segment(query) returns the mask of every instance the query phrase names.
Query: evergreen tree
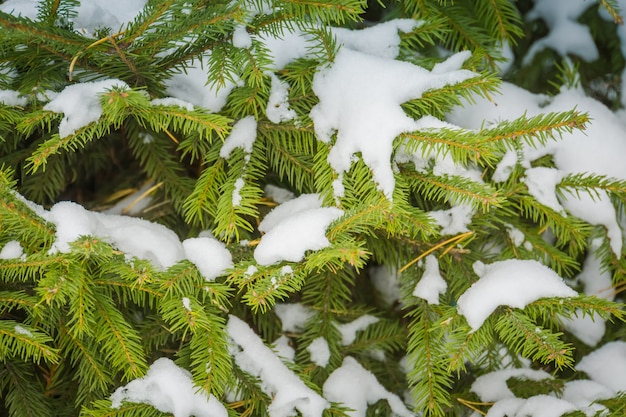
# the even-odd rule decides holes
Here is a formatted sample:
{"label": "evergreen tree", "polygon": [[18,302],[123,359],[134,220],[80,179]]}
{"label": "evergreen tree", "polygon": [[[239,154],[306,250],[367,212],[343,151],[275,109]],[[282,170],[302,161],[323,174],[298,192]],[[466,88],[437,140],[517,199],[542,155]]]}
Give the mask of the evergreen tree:
{"label": "evergreen tree", "polygon": [[[134,19],[120,27],[77,27],[79,0],[40,0],[34,16],[11,14],[8,1],[0,14],[0,411],[11,416],[160,416],[178,414],[127,398],[118,405],[110,393],[147,373],[158,358],[169,358],[188,372],[202,395],[225,404],[229,416],[410,415],[408,410],[430,416],[484,414],[493,406],[470,389],[477,378],[508,367],[542,370],[553,376],[527,384],[522,372],[505,381],[518,399],[561,392],[567,380],[584,378],[573,368],[590,349],[565,327],[564,320],[587,316],[609,321],[603,343],[624,339],[622,304],[586,294],[575,278],[592,252],[611,276],[613,289],[618,295],[626,284],[624,251],[607,229],[541,202],[526,180],[530,169],[555,167],[549,155],[523,164],[520,158],[504,181],[496,173],[508,154],[521,155],[524,147],[541,147],[589,124],[589,116],[576,110],[525,116],[476,129],[463,129],[443,122],[453,107],[496,94],[502,81],[496,74],[505,43],[518,54],[506,79],[532,81],[545,61],[555,62],[549,49],[524,62],[538,20],[523,20],[532,5],[504,0],[379,2],[376,7],[361,0],[267,1],[148,0]],[[405,122],[403,128],[380,127],[364,112],[355,138],[345,133],[356,124],[343,120],[320,123],[352,108],[329,114],[328,103],[337,97],[324,88],[351,54],[361,57],[358,36],[399,40],[397,45],[384,45],[384,55],[366,59],[424,77],[417,80],[369,79],[360,91],[375,94],[379,85],[407,85],[388,118]],[[520,306],[501,304],[477,323],[466,300],[494,267],[528,266],[558,287]],[[606,195],[623,216],[626,181],[583,171],[564,176],[555,183],[556,194]],[[278,404],[282,394],[248,350],[258,342],[277,351],[287,339],[295,356],[280,362],[304,397]],[[557,87],[578,83],[616,108],[621,96],[601,93],[592,79],[622,72],[625,60],[616,57],[602,75],[576,70],[576,58],[565,56],[548,79]],[[141,254],[113,237],[108,221],[150,232],[184,251],[178,258],[165,246],[162,254]],[[367,411],[335,391],[343,370],[376,387]],[[606,0],[584,12],[597,28],[603,12],[619,20],[617,3]],[[132,199],[122,211],[167,227],[100,214],[131,194]],[[624,415],[624,394],[614,394],[603,402],[610,416]],[[618,26],[593,35],[619,50]],[[298,227],[324,233],[298,250]],[[292,56],[281,60],[276,42],[290,42]],[[194,244],[211,245],[204,260],[192,256]],[[276,223],[291,217],[293,229],[279,236]],[[440,215],[464,223],[464,230],[443,224]],[[269,239],[295,238],[279,251]],[[193,85],[190,74],[202,72],[206,85]],[[74,226],[82,231],[71,239],[62,234]],[[351,97],[342,103],[369,112]],[[559,276],[581,293],[572,296]],[[313,409],[322,396],[327,401],[317,414]],[[60,213],[74,215],[68,227]],[[371,31],[391,28],[392,36]],[[430,278],[439,284],[434,298]],[[60,202],[70,199],[87,208]]]}

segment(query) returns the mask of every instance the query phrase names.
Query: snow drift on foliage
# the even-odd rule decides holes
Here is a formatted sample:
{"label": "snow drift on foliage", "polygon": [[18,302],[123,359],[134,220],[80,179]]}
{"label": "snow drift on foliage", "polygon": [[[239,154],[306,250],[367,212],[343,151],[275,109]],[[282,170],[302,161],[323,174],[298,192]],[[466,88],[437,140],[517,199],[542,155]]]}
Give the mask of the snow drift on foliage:
{"label": "snow drift on foliage", "polygon": [[457,304],[459,314],[464,315],[473,331],[477,330],[489,316],[498,306],[503,305],[518,308],[523,308],[530,303],[545,297],[575,297],[577,293],[563,282],[562,278],[549,268],[534,260],[523,260],[511,259],[486,265],[479,261],[474,264],[474,271],[481,278],[459,297]]}
{"label": "snow drift on foliage", "polygon": [[[489,126],[497,122],[517,119],[525,114],[530,117],[543,113],[569,111],[575,106],[578,111],[588,113],[591,120],[584,131],[576,130],[570,133],[564,133],[560,139],[535,147],[524,144],[518,158],[503,159],[498,168],[502,172],[510,172],[510,168],[517,163],[526,168],[531,168],[531,162],[546,155],[552,155],[556,169],[544,180],[533,175],[527,176],[527,185],[530,178],[531,184],[529,190],[545,204],[559,209],[558,202],[567,212],[592,224],[605,226],[614,253],[620,258],[623,244],[622,233],[614,207],[606,193],[601,190],[593,198],[587,194],[558,196],[554,195],[554,186],[564,175],[582,173],[593,173],[626,181],[626,166],[623,162],[623,155],[626,155],[626,125],[603,104],[585,95],[582,91],[565,89],[551,99],[543,95],[536,95],[511,84],[503,83],[500,88],[500,93],[492,95],[490,100],[475,96],[474,103],[465,102],[463,106],[456,107],[448,116],[448,120],[456,125],[472,129],[479,129],[484,125]],[[506,180],[506,176],[502,175],[497,180]]]}
{"label": "snow drift on foliage", "polygon": [[272,350],[265,345],[262,339],[258,337],[246,323],[234,316],[230,316],[227,325],[228,334],[232,340],[231,352],[237,365],[243,370],[260,379],[262,390],[273,399],[268,411],[270,417],[289,417],[294,415],[295,410],[299,411],[303,417],[321,417],[323,411],[331,405],[316,392],[309,388],[290,370],[285,366]]}
{"label": "snow drift on foliage", "polygon": [[325,235],[326,229],[331,223],[343,215],[343,211],[334,207],[322,207],[320,195],[315,194],[306,194],[279,205],[270,212],[259,225],[259,231],[265,232],[254,252],[254,258],[261,265],[270,265],[282,261],[300,262],[303,258],[307,250],[319,250],[331,245]]}
{"label": "snow drift on foliage", "polygon": [[174,232],[162,225],[138,218],[90,211],[75,203],[69,202],[60,202],[51,207],[49,211],[31,203],[28,204],[42,217],[56,226],[55,240],[50,249],[52,253],[57,252],[66,253],[70,251],[70,244],[82,236],[91,236],[99,238],[132,257],[152,261],[157,268],[166,269],[180,261],[187,259],[196,265],[201,274],[210,281],[223,274],[225,270],[232,266],[232,256],[222,243],[210,237],[191,238],[181,242]]}
{"label": "snow drift on foliage", "polygon": [[368,405],[373,404],[380,400],[386,400],[394,414],[401,417],[412,417],[415,415],[409,411],[398,396],[388,391],[381,385],[373,374],[364,368],[354,359],[350,357],[345,357],[341,367],[337,368],[327,379],[323,387],[324,396],[330,401],[341,403],[353,410],[346,413],[352,417],[365,417]]}
{"label": "snow drift on foliage", "polygon": [[100,102],[100,95],[105,92],[114,88],[129,88],[127,84],[119,80],[104,80],[100,81],[88,82],[69,85],[51,101],[43,107],[44,110],[65,114],[59,125],[59,134],[62,138],[75,133],[79,129],[93,122],[96,122],[101,116],[103,111]]}
{"label": "snow drift on foliage", "polygon": [[119,387],[111,396],[112,408],[119,408],[123,402],[142,403],[149,404],[158,410],[165,413],[171,413],[176,417],[189,417],[193,416],[214,417],[227,417],[228,413],[224,405],[211,394],[207,395],[198,391],[194,385],[189,372],[179,367],[168,358],[159,358],[151,365],[145,377],[133,380],[125,386]]}
{"label": "snow drift on foliage", "polygon": [[316,73],[313,84],[313,89],[319,100],[310,113],[318,140],[327,143],[332,143],[332,137],[336,132],[336,140],[328,156],[328,163],[340,174],[349,170],[355,154],[360,153],[363,160],[373,172],[373,179],[388,198],[392,198],[395,182],[391,166],[392,143],[399,134],[416,130],[423,126],[405,114],[400,105],[412,99],[420,98],[425,91],[460,82],[475,76],[473,72],[459,69],[465,59],[469,58],[469,52],[462,52],[448,59],[455,64],[444,68],[448,71],[430,71],[409,63],[384,58],[344,48],[339,51],[332,65]]}

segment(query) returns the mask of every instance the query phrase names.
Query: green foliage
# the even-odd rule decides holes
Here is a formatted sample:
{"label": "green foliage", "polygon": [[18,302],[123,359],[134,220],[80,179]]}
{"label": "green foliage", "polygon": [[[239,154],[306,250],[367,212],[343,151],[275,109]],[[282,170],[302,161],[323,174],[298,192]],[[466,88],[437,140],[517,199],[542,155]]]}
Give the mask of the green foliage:
{"label": "green foliage", "polygon": [[[467,415],[475,400],[468,387],[479,376],[524,359],[553,373],[556,379],[529,387],[516,380],[508,384],[519,398],[561,391],[585,346],[566,330],[561,319],[582,314],[618,322],[624,320],[623,305],[592,296],[536,300],[522,309],[501,306],[474,332],[454,303],[478,278],[471,265],[513,259],[537,260],[574,284],[586,256],[593,252],[613,278],[613,291],[620,294],[626,287],[626,257],[613,253],[606,230],[544,205],[532,195],[523,179],[528,168],[518,160],[506,181],[494,181],[494,173],[508,151],[540,147],[588,124],[589,116],[575,110],[522,117],[473,130],[446,126],[401,133],[393,142],[394,193],[390,200],[373,181],[372,168],[357,155],[349,169],[339,175],[328,162],[333,144],[318,141],[309,112],[319,102],[313,87],[314,75],[334,61],[339,48],[330,27],[361,28],[369,6],[364,0],[262,1],[148,0],[141,13],[122,28],[101,28],[87,34],[72,27],[80,2],[73,0],[41,0],[36,19],[0,12],[0,92],[15,92],[18,103],[0,104],[0,250],[17,241],[24,255],[0,260],[0,414],[12,416],[166,416],[149,405],[126,402],[114,410],[108,397],[118,387],[143,376],[157,358],[168,357],[189,371],[200,393],[213,395],[226,405],[230,417],[266,416],[273,400],[261,379],[246,372],[234,359],[227,328],[229,314],[245,320],[268,346],[281,335],[288,337],[296,353],[288,368],[317,393],[348,356],[355,358],[391,393],[403,397],[411,410],[426,416]],[[494,75],[504,42],[515,47],[520,58],[528,51],[529,23],[524,20],[528,2],[411,0],[385,3],[387,16],[417,19],[422,23],[400,36],[399,59],[429,68],[443,61],[441,51],[469,50],[472,55],[463,66],[476,74],[466,80],[428,89],[420,97],[401,103],[406,115],[416,120],[427,117],[442,121],[450,110],[476,97],[491,98],[501,80]],[[115,245],[102,236],[79,236],[65,251],[55,247],[58,229],[46,208],[68,198],[99,212],[134,194],[137,202],[149,202],[138,214],[174,230],[181,240],[210,232],[231,252],[234,264],[214,280],[206,280],[198,266],[186,259],[162,268]],[[258,225],[281,200],[266,191],[269,185],[295,195],[318,193],[324,205],[343,211],[326,229],[327,247],[305,253],[301,260],[259,265],[253,253],[264,235]],[[65,116],[45,107],[52,97],[77,84],[105,80],[121,81],[93,97],[102,110],[98,118],[63,136],[58,130]],[[165,101],[172,79],[201,65],[208,85],[227,95],[219,110]],[[582,172],[565,175],[555,187],[557,196],[608,196],[622,215],[626,201],[626,181]],[[296,30],[307,36],[308,54],[277,69],[267,40]],[[425,274],[424,258],[434,256],[448,288],[435,305],[411,294]],[[463,204],[470,209],[467,232],[445,233],[431,215]],[[289,85],[287,100],[295,118],[275,123],[266,116],[273,88],[278,80]],[[239,122],[249,117],[257,124],[254,144],[224,152],[226,142]],[[276,306],[299,303],[310,315],[296,330],[284,330]],[[519,81],[541,69],[541,53],[529,68],[518,59],[506,78]],[[376,269],[399,286],[399,297],[389,301],[372,278]],[[340,329],[367,314],[377,320],[345,341]],[[326,365],[312,359],[308,349],[317,339],[327,342],[329,357]],[[624,397],[603,400],[611,416],[624,415]],[[233,37],[240,28],[253,37],[249,49],[234,46]],[[462,171],[442,174],[435,164],[447,157]],[[350,416],[344,404],[329,404],[324,416]],[[562,65],[558,87],[572,81],[573,67]],[[391,413],[385,401],[370,406],[369,415]],[[616,21],[620,20],[615,1],[600,1]],[[593,77],[581,67],[582,87],[591,92]],[[624,337],[616,325],[607,331],[605,341]],[[536,166],[555,166],[548,157],[530,162]],[[583,17],[598,26],[597,9]],[[615,61],[611,73],[621,72],[624,63]],[[511,236],[514,230],[524,236],[522,245]],[[479,173],[480,179],[463,174],[464,169]],[[344,194],[335,193],[339,181]]]}

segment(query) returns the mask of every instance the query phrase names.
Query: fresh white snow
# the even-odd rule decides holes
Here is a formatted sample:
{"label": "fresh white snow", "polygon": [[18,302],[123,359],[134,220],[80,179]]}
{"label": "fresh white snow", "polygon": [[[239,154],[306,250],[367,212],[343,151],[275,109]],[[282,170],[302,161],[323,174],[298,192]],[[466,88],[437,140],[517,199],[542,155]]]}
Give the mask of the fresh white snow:
{"label": "fresh white snow", "polygon": [[534,260],[522,260],[512,259],[485,265],[479,261],[474,264],[474,271],[481,278],[460,296],[457,303],[458,312],[465,317],[472,330],[476,331],[498,306],[504,305],[517,308],[523,308],[527,305],[541,298],[550,297],[573,297],[579,294],[571,288],[551,269]]}
{"label": "fresh white snow", "polygon": [[226,139],[220,151],[220,157],[228,159],[234,149],[241,148],[247,154],[251,153],[254,142],[256,139],[257,127],[257,123],[254,116],[248,116],[238,121],[235,125],[234,125],[230,134]]}
{"label": "fresh white snow", "polygon": [[303,259],[306,251],[311,250],[319,250],[331,245],[325,234],[327,227],[334,221],[343,215],[343,211],[335,207],[321,207],[321,200],[319,196],[308,194],[283,203],[272,210],[264,219],[259,226],[260,231],[265,232],[254,252],[254,259],[261,265],[269,265],[283,261],[299,262]]}
{"label": "fresh white snow", "polygon": [[373,404],[380,400],[386,400],[391,408],[394,414],[401,417],[414,417],[414,414],[409,411],[399,397],[385,389],[371,372],[362,367],[354,358],[345,357],[342,366],[334,371],[327,379],[323,386],[324,397],[331,401],[342,403],[353,410],[347,413],[352,417],[365,417],[368,405]]}
{"label": "fresh white snow", "polygon": [[19,241],[10,241],[4,245],[0,251],[0,259],[15,259],[20,258],[24,255],[24,251]]}
{"label": "fresh white snow", "polygon": [[[348,49],[342,47],[331,66],[316,73],[312,87],[320,101],[310,112],[318,139],[325,143],[333,144],[327,160],[333,169],[340,174],[349,170],[353,162],[353,155],[360,153],[363,160],[372,171],[373,178],[380,190],[391,200],[395,184],[391,163],[392,143],[399,134],[420,129],[417,121],[407,116],[400,106],[404,102],[421,97],[425,91],[457,83],[476,76],[474,72],[458,69],[443,73],[433,73],[415,65]],[[454,56],[448,59],[460,66],[458,57]],[[468,57],[467,53],[461,53],[461,57]]]}
{"label": "fresh white snow", "polygon": [[326,367],[329,361],[331,354],[328,343],[323,337],[318,337],[313,340],[309,346],[307,346],[307,351],[309,352],[311,361],[315,364],[321,367]]}
{"label": "fresh white snow", "polygon": [[313,316],[314,314],[313,310],[300,303],[293,303],[289,304],[283,303],[279,303],[274,306],[274,311],[281,321],[282,325],[282,332],[300,332],[302,331],[307,320]]}
{"label": "fresh white snow", "polygon": [[142,378],[136,379],[124,386],[117,388],[111,396],[112,408],[119,408],[123,402],[140,403],[148,404],[165,413],[171,413],[176,417],[204,416],[209,417],[227,417],[228,413],[224,405],[211,394],[205,395],[194,386],[189,372],[179,367],[172,361],[166,358],[158,358],[150,367],[146,375]]}
{"label": "fresh white snow", "polygon": [[416,297],[424,299],[430,304],[439,305],[439,296],[447,291],[447,282],[442,277],[439,270],[438,259],[433,255],[428,255],[425,259],[424,271],[420,280],[415,287],[412,294]]}
{"label": "fresh white snow", "polygon": [[346,346],[352,344],[356,340],[357,332],[365,330],[369,326],[379,321],[379,318],[369,315],[363,315],[350,322],[336,325],[342,337],[342,345]]}
{"label": "fresh white snow", "polygon": [[100,103],[100,95],[114,88],[129,88],[127,84],[122,81],[113,79],[106,80],[80,83],[69,85],[47,104],[42,109],[65,114],[59,125],[59,134],[62,138],[75,133],[79,129],[99,120],[102,114],[102,107]]}
{"label": "fresh white snow", "polygon": [[283,363],[273,351],[265,345],[246,323],[234,316],[230,316],[227,325],[227,330],[232,342],[231,352],[237,365],[243,370],[260,379],[263,391],[273,399],[268,409],[269,417],[292,417],[297,409],[303,417],[321,417],[324,410],[330,406],[329,402],[307,386],[290,370]]}
{"label": "fresh white snow", "polygon": [[586,373],[591,379],[608,388],[615,391],[626,391],[626,342],[620,341],[615,341],[606,344],[582,358],[576,366],[575,369]]}
{"label": "fresh white snow", "polygon": [[229,268],[233,267],[232,256],[223,243],[211,237],[186,238],[182,243],[185,257],[197,266],[197,268],[207,281],[213,281],[219,276],[223,274]]}
{"label": "fresh white snow", "polygon": [[482,402],[496,402],[504,399],[515,398],[514,394],[509,388],[506,381],[511,378],[527,380],[531,383],[534,381],[539,381],[549,379],[553,379],[551,375],[544,371],[524,368],[512,368],[491,372],[477,378],[473,383],[471,387],[471,391],[477,394]]}
{"label": "fresh white snow", "polygon": [[[399,32],[409,32],[421,23],[408,20],[394,20],[361,30],[332,29],[341,48],[333,64],[317,72],[313,89],[321,100],[311,113],[318,139],[332,146],[328,161],[338,174],[334,195],[343,195],[342,174],[349,169],[357,153],[372,170],[377,187],[390,199],[395,189],[391,143],[399,133],[444,125],[433,117],[413,121],[399,107],[403,102],[420,97],[425,91],[466,80],[477,74],[460,69],[469,53],[456,54],[429,71],[406,62],[393,61],[399,50]],[[517,163],[526,169],[524,180],[530,194],[541,203],[560,213],[566,212],[606,228],[613,252],[620,257],[624,232],[608,196],[604,192],[594,199],[584,194],[557,197],[556,190],[561,179],[570,173],[591,172],[625,180],[626,124],[602,104],[575,90],[564,90],[552,98],[533,94],[504,82],[500,93],[453,110],[447,121],[465,128],[478,129],[496,122],[544,112],[570,110],[575,103],[579,111],[588,112],[592,120],[585,131],[565,134],[561,141],[505,153],[492,179],[497,182],[506,181]],[[273,398],[269,416],[320,416],[332,400],[352,408],[351,416],[364,416],[368,406],[381,399],[388,401],[395,415],[412,416],[398,397],[386,391],[374,376],[350,356],[324,383],[324,398],[310,389],[278,359],[292,360],[294,353],[285,335],[274,341],[274,352],[242,321],[231,316],[227,324],[236,364],[261,379],[264,391]],[[121,205],[108,213],[91,212],[74,203],[62,202],[47,210],[29,203],[42,217],[55,224],[57,231],[51,251],[68,252],[70,243],[85,234],[102,239],[129,255],[152,261],[158,268],[167,268],[186,258],[193,263],[208,282],[214,280],[234,265],[231,254],[222,243],[207,235],[180,241],[173,232],[160,225],[120,215]],[[471,388],[484,401],[496,401],[487,416],[550,417],[580,408],[589,416],[603,408],[592,402],[626,390],[626,342],[612,342],[584,357],[575,367],[591,379],[568,381],[560,398],[542,395],[524,399],[515,398],[505,383],[511,375],[534,381],[550,378],[546,372],[527,369],[502,370],[479,377]],[[289,191],[268,184],[265,195],[280,204],[265,217],[258,229],[264,234],[253,255],[259,265],[301,260],[307,250],[319,250],[331,244],[325,236],[327,227],[344,213],[340,209],[322,206],[320,195],[310,194],[297,197]],[[569,297],[577,295],[554,271],[534,261],[510,260],[475,266],[480,279],[458,299],[458,309],[475,331],[500,304],[520,308],[542,297]],[[117,389],[111,397],[114,408],[124,401],[146,403],[177,417],[227,417],[227,410],[215,397],[197,392],[189,373],[163,357],[154,362],[146,376]],[[532,46],[525,62],[547,47],[565,56],[571,53],[591,62],[599,54],[587,27],[576,21],[593,0],[537,0],[528,18],[542,18],[549,28],[548,35]],[[152,105],[175,105],[191,111],[197,106],[213,113],[221,110],[238,80],[228,81],[222,88],[207,84],[206,55],[166,81],[168,98],[153,100]],[[129,88],[118,79],[73,84],[51,98],[44,109],[63,114],[58,134],[63,138],[101,118],[100,94],[113,87]],[[92,37],[96,28],[107,26],[118,32],[139,13],[146,0],[94,0],[80,3],[74,27],[85,36]],[[279,71],[295,59],[310,55],[312,35],[296,29],[286,30],[283,36],[255,35],[268,46],[274,61],[270,69]],[[586,293],[614,300],[610,273],[603,269],[596,251],[602,241],[593,241],[577,279]],[[297,116],[288,103],[289,84],[270,72],[271,88],[266,117],[275,124],[291,121]],[[256,120],[250,115],[237,122],[219,154],[226,159],[238,148],[250,155],[256,136]],[[446,288],[434,256],[426,257],[424,274],[412,293],[435,305]],[[471,207],[451,202],[452,208],[429,213],[448,235],[466,232],[474,214]],[[596,346],[604,334],[605,321],[581,316],[563,322],[565,328],[589,346]],[[285,332],[300,332],[315,312],[301,304],[279,304],[274,307]],[[372,281],[387,305],[399,300],[398,274],[384,267],[369,270]],[[434,159],[434,175],[461,175],[481,182],[480,172],[459,166],[446,155]],[[354,342],[358,333],[379,320],[367,315],[338,326],[344,346]],[[0,10],[36,19],[38,0],[9,0],[0,5]],[[318,337],[306,348],[313,364],[327,366],[331,354],[326,340]],[[254,39],[242,24],[235,31],[232,41],[237,48],[251,48]],[[20,243],[12,240],[0,249],[0,259],[13,259],[25,256]],[[0,90],[0,103],[12,106],[26,106],[26,98],[11,90]],[[531,168],[531,161],[552,154],[556,168]],[[239,205],[245,181],[242,177],[234,184],[233,205]],[[523,232],[511,227],[509,236],[516,247],[524,243]],[[626,29],[621,25],[617,29],[626,56]],[[425,158],[402,154],[418,166],[425,166]],[[33,335],[19,324],[14,331],[25,336]],[[191,300],[184,296],[180,302],[190,312]],[[252,264],[247,272],[254,273],[257,268]]]}

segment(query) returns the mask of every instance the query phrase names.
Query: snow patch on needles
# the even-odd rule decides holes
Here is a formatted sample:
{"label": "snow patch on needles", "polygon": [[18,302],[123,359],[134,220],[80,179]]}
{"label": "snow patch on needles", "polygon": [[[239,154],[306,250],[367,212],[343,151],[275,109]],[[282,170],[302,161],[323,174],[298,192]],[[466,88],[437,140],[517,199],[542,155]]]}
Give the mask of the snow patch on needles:
{"label": "snow patch on needles", "polygon": [[306,349],[309,352],[311,361],[318,366],[322,367],[326,367],[330,359],[331,354],[328,343],[325,338],[320,336],[314,339],[311,343]]}
{"label": "snow patch on needles", "polygon": [[523,379],[530,381],[539,381],[549,379],[553,379],[551,375],[544,371],[524,368],[515,368],[496,371],[478,377],[471,386],[470,390],[478,395],[481,401],[488,402],[494,402],[509,398],[515,398],[515,394],[510,390],[507,384],[507,380],[511,378]]}
{"label": "snow patch on needles", "polygon": [[330,243],[325,235],[326,229],[331,223],[343,215],[343,211],[334,207],[321,207],[321,200],[318,194],[306,194],[286,202],[273,209],[264,219],[259,226],[260,231],[265,232],[254,252],[254,258],[261,265],[270,265],[282,261],[300,262],[303,258],[307,250],[318,250],[328,247]]}
{"label": "snow patch on needles", "polygon": [[620,341],[614,341],[606,344],[582,358],[575,369],[586,373],[591,379],[615,391],[626,391],[626,342]]}
{"label": "snow patch on needles", "polygon": [[199,271],[207,281],[214,281],[217,277],[221,275],[228,269],[233,267],[232,256],[223,243],[211,237],[199,237],[197,238],[190,238],[183,241],[182,244],[185,256],[188,260],[195,264]]}
{"label": "snow patch on needles", "polygon": [[441,276],[437,258],[433,255],[428,255],[425,259],[425,266],[423,274],[420,280],[415,287],[412,294],[417,297],[424,299],[430,304],[439,305],[439,296],[447,291],[447,283]]}
{"label": "snow patch on needles", "polygon": [[[320,100],[310,113],[318,140],[331,144],[336,132],[336,138],[327,160],[338,174],[349,170],[355,154],[360,153],[363,160],[373,172],[374,180],[381,191],[391,200],[395,184],[391,163],[393,141],[399,134],[419,129],[419,123],[405,114],[400,105],[412,99],[420,98],[425,91],[458,83],[477,75],[473,72],[457,68],[452,70],[452,64],[441,67],[451,71],[440,73],[434,73],[413,64],[380,57],[342,48],[337,54],[332,65],[316,73],[313,83],[313,90]],[[459,65],[470,56],[469,52],[462,52],[449,58],[449,62]]]}
{"label": "snow patch on needles", "polygon": [[247,117],[240,119],[233,127],[230,134],[226,139],[220,151],[220,157],[228,159],[233,150],[239,148],[243,149],[246,154],[252,153],[253,147],[257,134],[257,122],[254,116],[247,116]]}
{"label": "snow patch on needles", "polygon": [[372,373],[361,366],[356,360],[351,357],[346,357],[343,362],[341,367],[332,372],[324,384],[323,389],[324,396],[330,401],[340,403],[353,410],[346,413],[352,417],[365,417],[368,406],[384,399],[388,402],[393,414],[402,417],[414,417],[414,414],[408,410],[400,398],[396,395],[388,391],[383,387]]}
{"label": "snow patch on needles", "polygon": [[308,307],[300,303],[279,303],[274,306],[274,311],[281,321],[283,332],[301,332],[304,328],[306,321],[314,315],[314,311]]}
{"label": "snow patch on needles", "polygon": [[67,87],[52,100],[42,108],[43,110],[65,114],[59,125],[59,134],[61,138],[74,134],[77,130],[91,123],[98,121],[102,114],[102,107],[100,103],[100,95],[114,88],[121,88],[130,89],[124,81],[113,79],[106,80],[74,84]]}
{"label": "snow patch on needles", "polygon": [[496,308],[501,305],[505,305],[516,308],[523,308],[527,305],[539,299],[549,297],[574,297],[578,295],[576,291],[566,285],[562,279],[551,269],[534,260],[523,260],[511,259],[486,265],[479,261],[474,264],[474,269],[480,279],[461,295],[457,303],[458,312],[465,317],[472,330],[476,331]]}
{"label": "snow patch on needles", "polygon": [[227,324],[227,331],[232,341],[231,352],[237,365],[243,370],[260,379],[262,390],[273,399],[268,409],[269,417],[287,417],[295,415],[295,410],[299,411],[303,417],[321,417],[324,410],[331,406],[328,402],[314,391],[306,386],[303,381],[299,379],[297,375],[287,368],[275,353],[269,348],[264,343],[245,322],[231,315]]}
{"label": "snow patch on needles", "polygon": [[24,96],[23,98],[18,91],[8,90],[0,90],[0,103],[9,106],[24,106],[27,104],[27,100]]}
{"label": "snow patch on needles", "polygon": [[224,405],[211,394],[207,395],[198,390],[194,385],[189,372],[177,366],[174,362],[167,358],[159,358],[151,365],[145,377],[133,380],[125,386],[118,388],[110,397],[113,409],[120,408],[123,402],[127,402],[148,404],[165,413],[171,413],[176,417],[204,416],[211,417],[227,417],[228,413]]}
{"label": "snow patch on needles", "polygon": [[289,85],[288,83],[281,80],[273,73],[269,72],[268,74],[271,80],[271,85],[270,94],[266,109],[266,115],[269,120],[274,123],[279,123],[293,120],[297,115],[295,111],[289,107],[288,99]]}
{"label": "snow patch on needles", "polygon": [[[534,147],[524,144],[519,155],[519,165],[530,168],[533,161],[547,155],[552,155],[558,175],[579,174],[584,172],[597,174],[617,179],[626,180],[626,166],[623,162],[623,157],[626,153],[626,127],[616,114],[612,113],[606,106],[577,90],[563,90],[556,96],[551,99],[546,96],[534,94],[508,83],[502,83],[499,94],[493,94],[489,100],[476,96],[472,98],[473,102],[456,107],[448,116],[450,122],[466,128],[480,129],[482,125],[490,125],[493,120],[501,121],[517,119],[525,114],[530,117],[543,113],[570,111],[575,102],[577,111],[588,114],[591,121],[586,126],[584,131],[577,130],[563,134],[561,139]],[[558,201],[567,212],[591,224],[605,226],[614,253],[620,258],[623,244],[622,230],[609,196],[602,190],[598,190],[596,195],[592,197],[586,193],[560,195]],[[513,155],[509,155],[504,162],[497,180],[505,181],[515,163]],[[546,178],[545,182],[554,183],[557,178]],[[547,184],[542,187],[544,191],[552,187]],[[542,181],[538,176],[535,180]]]}
{"label": "snow patch on needles", "polygon": [[378,318],[370,315],[363,315],[350,322],[336,325],[342,337],[342,345],[347,346],[351,344],[356,340],[356,336],[357,332],[364,330],[371,325],[378,322],[380,320]]}

